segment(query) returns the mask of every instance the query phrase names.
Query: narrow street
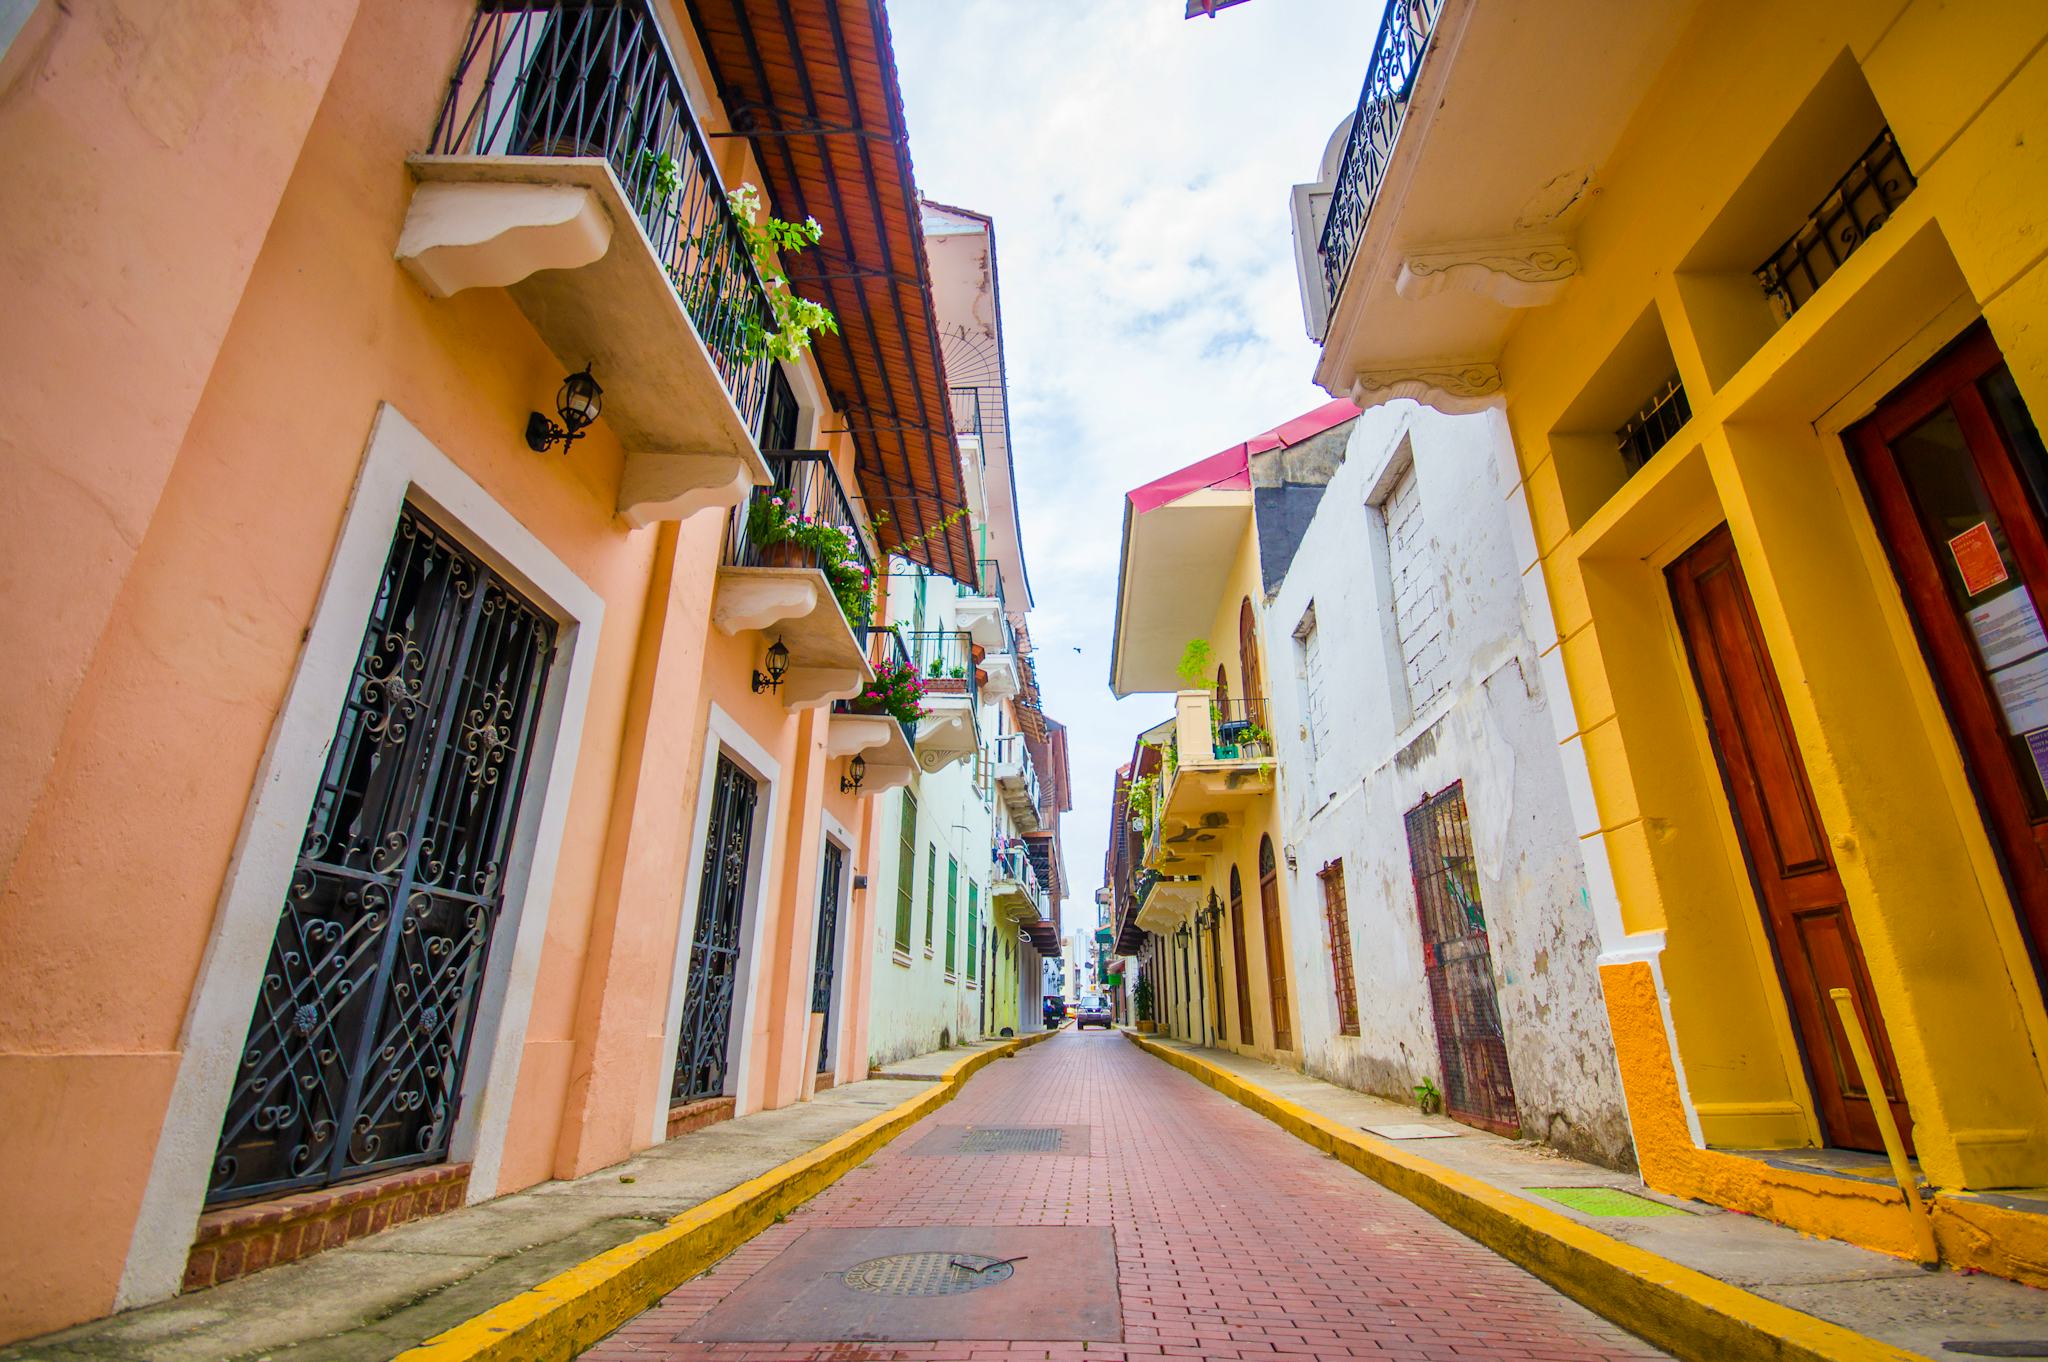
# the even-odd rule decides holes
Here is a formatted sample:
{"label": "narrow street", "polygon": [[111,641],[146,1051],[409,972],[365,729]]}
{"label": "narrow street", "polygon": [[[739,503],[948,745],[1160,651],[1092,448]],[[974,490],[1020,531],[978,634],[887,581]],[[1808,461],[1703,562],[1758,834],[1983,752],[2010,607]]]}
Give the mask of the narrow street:
{"label": "narrow street", "polygon": [[[976,1075],[961,1095],[815,1200],[585,1353],[588,1359],[1088,1358],[1201,1357],[1205,1358],[1548,1359],[1576,1362],[1663,1356],[1403,1200],[1109,1033],[1066,1033]],[[978,1263],[1019,1256],[1008,1277],[977,1286],[950,1258]],[[920,1252],[935,1256],[893,1272],[873,1259]],[[1053,1147],[978,1151],[1003,1144]]]}

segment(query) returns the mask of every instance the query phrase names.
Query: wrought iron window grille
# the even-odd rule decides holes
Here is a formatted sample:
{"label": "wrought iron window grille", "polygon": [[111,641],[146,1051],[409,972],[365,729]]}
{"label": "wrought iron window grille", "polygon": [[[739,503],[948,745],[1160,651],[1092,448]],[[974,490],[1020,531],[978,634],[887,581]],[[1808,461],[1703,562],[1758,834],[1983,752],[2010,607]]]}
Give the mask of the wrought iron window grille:
{"label": "wrought iron window grille", "polygon": [[1385,9],[1334,186],[1318,249],[1326,298],[1334,309],[1398,139],[1416,74],[1443,6],[1443,0],[1392,0]]}
{"label": "wrought iron window grille", "polygon": [[1616,431],[1617,446],[1626,472],[1631,475],[1640,470],[1690,420],[1691,410],[1679,376],[1673,375],[1648,399],[1635,415]]}
{"label": "wrought iron window grille", "polygon": [[774,365],[759,343],[776,325],[772,306],[682,83],[678,65],[646,0],[482,0],[474,14],[425,150],[431,155],[602,158],[608,162],[749,430],[759,430]]}
{"label": "wrought iron window grille", "polygon": [[1887,126],[1834,185],[1800,227],[1753,272],[1782,320],[1788,320],[1892,214],[1918,184]]}
{"label": "wrought iron window grille", "polygon": [[717,757],[711,815],[706,832],[703,863],[671,1092],[673,1105],[723,1096],[731,1057],[731,1023],[741,966],[743,909],[750,876],[754,815],[759,793],[758,783],[721,752]]}

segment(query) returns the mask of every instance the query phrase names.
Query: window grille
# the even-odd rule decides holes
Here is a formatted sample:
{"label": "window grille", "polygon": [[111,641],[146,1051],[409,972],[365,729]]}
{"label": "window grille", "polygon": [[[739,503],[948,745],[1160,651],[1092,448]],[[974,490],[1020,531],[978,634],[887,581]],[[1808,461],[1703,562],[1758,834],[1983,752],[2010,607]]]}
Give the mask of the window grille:
{"label": "window grille", "polygon": [[1330,953],[1333,968],[1339,1033],[1350,1036],[1360,1036],[1360,1026],[1345,886],[1341,860],[1334,860],[1320,872]]}
{"label": "window grille", "polygon": [[1782,319],[1789,319],[1892,214],[1918,184],[1887,126],[1849,168],[1792,236],[1753,272]]}
{"label": "window grille", "polygon": [[1679,377],[1674,374],[1649,398],[1636,414],[1616,432],[1617,445],[1626,471],[1631,475],[1640,470],[1690,419],[1691,409]]}

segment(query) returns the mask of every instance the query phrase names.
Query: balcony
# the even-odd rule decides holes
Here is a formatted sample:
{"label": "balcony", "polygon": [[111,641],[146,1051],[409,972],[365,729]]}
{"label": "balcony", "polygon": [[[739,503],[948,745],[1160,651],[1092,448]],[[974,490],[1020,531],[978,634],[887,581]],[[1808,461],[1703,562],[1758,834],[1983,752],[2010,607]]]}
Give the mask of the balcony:
{"label": "balcony", "polygon": [[913,664],[924,679],[926,716],[918,725],[916,748],[921,768],[933,773],[955,762],[972,757],[979,751],[980,678],[974,645],[965,630],[953,629],[909,633],[903,636]]}
{"label": "balcony", "polygon": [[959,583],[955,618],[960,627],[967,630],[976,643],[985,649],[996,649],[1004,646],[1007,630],[1005,619],[1005,601],[999,564],[995,560],[983,558],[977,561],[978,588],[965,583]]}
{"label": "balcony", "polygon": [[1218,703],[1208,691],[1182,691],[1176,697],[1175,733],[1155,785],[1148,788],[1151,806],[1147,819],[1146,867],[1168,875],[1196,873],[1207,861],[1222,831],[1242,825],[1247,810],[1276,789],[1271,739],[1264,722],[1265,704],[1259,697]]}
{"label": "balcony", "polygon": [[505,288],[567,370],[590,363],[604,390],[603,417],[627,451],[616,508],[635,527],[737,504],[769,475],[758,446],[773,366],[761,338],[773,328],[772,309],[659,25],[642,0],[536,0],[520,5],[491,0],[476,11],[424,153],[408,158],[416,186],[395,254],[426,292],[440,299],[471,288]]}
{"label": "balcony", "polygon": [[1318,180],[1295,189],[1295,231],[1305,312],[1311,333],[1324,343],[1315,380],[1332,394],[1366,405],[1406,396],[1452,412],[1478,409],[1499,392],[1498,355],[1521,310],[1558,298],[1579,269],[1572,236],[1596,190],[1594,172],[1606,163],[1695,10],[1691,5],[1626,5],[1570,0],[1542,6],[1485,4],[1478,0],[1390,0],[1356,105],[1326,153]]}
{"label": "balcony", "polygon": [[[914,770],[916,723],[906,723],[881,710],[862,695],[833,701],[827,737],[827,757],[835,761],[861,755],[866,767],[861,793],[871,795],[907,784]],[[867,627],[859,630],[870,671],[877,677],[912,666],[909,654],[898,631],[891,627]]]}
{"label": "balcony", "polygon": [[1011,733],[996,739],[991,763],[993,779],[1015,826],[1022,832],[1036,832],[1042,829],[1039,777],[1029,748],[1022,733]]}
{"label": "balcony", "polygon": [[1014,843],[995,852],[990,887],[991,903],[1011,921],[1029,925],[1045,918],[1047,900],[1035,867],[1024,847]]}
{"label": "balcony", "polygon": [[1203,904],[1205,892],[1204,882],[1198,877],[1165,875],[1145,870],[1136,877],[1131,890],[1135,907],[1133,922],[1140,930],[1166,935],[1188,920]]}
{"label": "balcony", "polygon": [[717,577],[712,619],[717,628],[731,637],[750,630],[778,638],[791,654],[788,670],[779,691],[791,709],[813,708],[834,700],[853,698],[873,676],[868,650],[871,641],[855,632],[868,626],[874,557],[828,455],[819,451],[769,455],[770,482],[754,491],[742,511],[732,516]]}

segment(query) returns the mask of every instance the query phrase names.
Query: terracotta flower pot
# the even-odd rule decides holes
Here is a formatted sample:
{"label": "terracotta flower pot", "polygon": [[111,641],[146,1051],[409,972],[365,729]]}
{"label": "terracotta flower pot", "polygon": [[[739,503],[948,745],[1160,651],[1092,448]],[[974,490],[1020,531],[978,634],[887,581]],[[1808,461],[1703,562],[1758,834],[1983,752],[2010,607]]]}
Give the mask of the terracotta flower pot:
{"label": "terracotta flower pot", "polygon": [[780,541],[761,546],[759,553],[761,566],[776,568],[803,568],[811,565],[803,547],[792,541]]}

